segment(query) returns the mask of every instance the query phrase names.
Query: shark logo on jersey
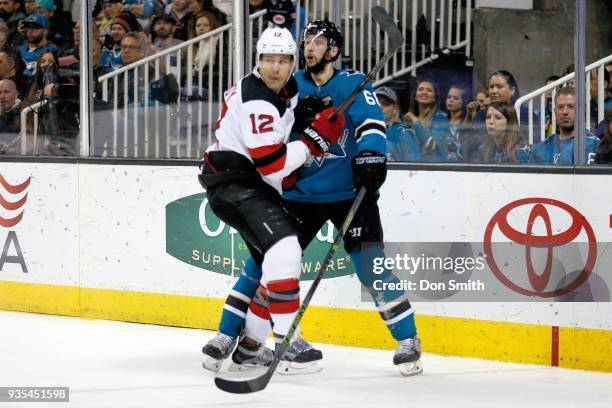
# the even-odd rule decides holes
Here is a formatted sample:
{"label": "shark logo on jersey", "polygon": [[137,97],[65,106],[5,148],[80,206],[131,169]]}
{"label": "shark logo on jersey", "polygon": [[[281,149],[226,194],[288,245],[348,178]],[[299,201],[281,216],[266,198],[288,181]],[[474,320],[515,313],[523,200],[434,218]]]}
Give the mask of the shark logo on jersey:
{"label": "shark logo on jersey", "polygon": [[332,159],[343,158],[347,157],[345,146],[347,139],[349,131],[345,128],[343,134],[338,143],[331,146],[328,152],[326,152],[324,156],[319,157],[315,157],[306,161],[304,164],[304,167],[311,167],[315,161],[319,168],[321,167],[326,159]]}

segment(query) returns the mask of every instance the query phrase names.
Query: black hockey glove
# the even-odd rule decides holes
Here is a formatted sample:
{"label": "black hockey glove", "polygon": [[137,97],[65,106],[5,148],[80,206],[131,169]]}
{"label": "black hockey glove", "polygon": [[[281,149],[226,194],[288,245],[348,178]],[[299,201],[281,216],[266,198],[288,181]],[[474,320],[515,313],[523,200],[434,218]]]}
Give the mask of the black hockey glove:
{"label": "black hockey glove", "polygon": [[363,185],[369,193],[375,193],[382,185],[386,179],[387,169],[386,163],[387,159],[385,155],[372,151],[362,151],[354,158],[352,162],[354,185],[358,191]]}
{"label": "black hockey glove", "polygon": [[299,101],[294,111],[295,119],[292,131],[298,133],[302,133],[307,126],[313,121],[316,115],[324,110],[327,106],[323,100],[319,97],[314,95],[309,95]]}

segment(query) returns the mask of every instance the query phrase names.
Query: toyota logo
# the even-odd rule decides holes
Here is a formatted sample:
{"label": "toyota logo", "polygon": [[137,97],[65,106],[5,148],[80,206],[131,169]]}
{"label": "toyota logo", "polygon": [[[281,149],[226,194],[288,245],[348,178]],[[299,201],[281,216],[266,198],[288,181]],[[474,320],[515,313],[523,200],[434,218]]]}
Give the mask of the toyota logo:
{"label": "toyota logo", "polygon": [[[545,298],[560,296],[573,292],[585,282],[593,270],[597,256],[597,242],[592,228],[584,216],[574,208],[567,204],[557,200],[544,198],[525,198],[507,204],[494,214],[485,231],[483,243],[488,265],[497,278],[507,287],[516,292],[528,296],[537,296]],[[583,268],[574,280],[569,282],[564,286],[555,290],[546,291],[552,272],[553,254],[554,248],[571,243],[584,230],[588,240],[588,255]],[[531,288],[521,287],[509,279],[503,272],[494,259],[491,242],[492,235],[496,227],[508,239],[525,247],[526,270]],[[564,231],[554,234],[550,216],[545,205],[556,207],[566,212],[571,217],[571,225]],[[508,214],[513,210],[526,205],[533,205],[529,214],[525,232],[519,231],[512,227],[508,221]],[[532,259],[532,248],[546,248],[546,260],[544,269],[540,275],[535,271]],[[539,217],[543,223],[546,231],[546,235],[532,235],[534,223]]]}

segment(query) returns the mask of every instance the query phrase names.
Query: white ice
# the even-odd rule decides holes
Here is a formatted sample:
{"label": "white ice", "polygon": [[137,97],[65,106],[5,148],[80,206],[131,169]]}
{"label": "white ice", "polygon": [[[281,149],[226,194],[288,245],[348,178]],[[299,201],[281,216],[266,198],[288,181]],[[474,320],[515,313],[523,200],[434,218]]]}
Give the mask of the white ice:
{"label": "white ice", "polygon": [[[513,407],[612,407],[612,374],[488,361],[423,354],[424,374],[416,377],[401,377],[391,361],[393,352],[324,345],[318,345],[324,351],[325,369],[317,374],[290,377],[275,375],[266,389],[259,393],[244,395],[227,394],[215,387],[212,375],[201,368],[201,347],[215,333],[199,330],[11,312],[0,312],[0,386],[70,386],[70,403],[22,403],[18,404],[0,403],[0,407],[123,407],[220,407],[225,408],[294,407],[348,407],[352,408],[429,407],[485,407],[490,408]],[[449,333],[448,342],[454,341]]]}

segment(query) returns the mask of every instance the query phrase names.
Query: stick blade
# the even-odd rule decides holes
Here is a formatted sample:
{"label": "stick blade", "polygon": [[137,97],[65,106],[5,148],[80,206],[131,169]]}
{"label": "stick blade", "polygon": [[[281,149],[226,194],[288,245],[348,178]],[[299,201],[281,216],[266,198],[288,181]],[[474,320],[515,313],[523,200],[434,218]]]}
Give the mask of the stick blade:
{"label": "stick blade", "polygon": [[269,381],[270,377],[267,373],[259,377],[249,380],[231,380],[219,377],[216,377],[214,380],[217,387],[222,390],[229,393],[240,394],[244,394],[256,392],[263,390],[267,385]]}
{"label": "stick blade", "polygon": [[379,6],[375,6],[371,8],[371,15],[374,20],[387,34],[389,38],[389,48],[392,50],[396,50],[404,43],[404,38],[402,34],[395,23],[393,19],[383,7]]}

